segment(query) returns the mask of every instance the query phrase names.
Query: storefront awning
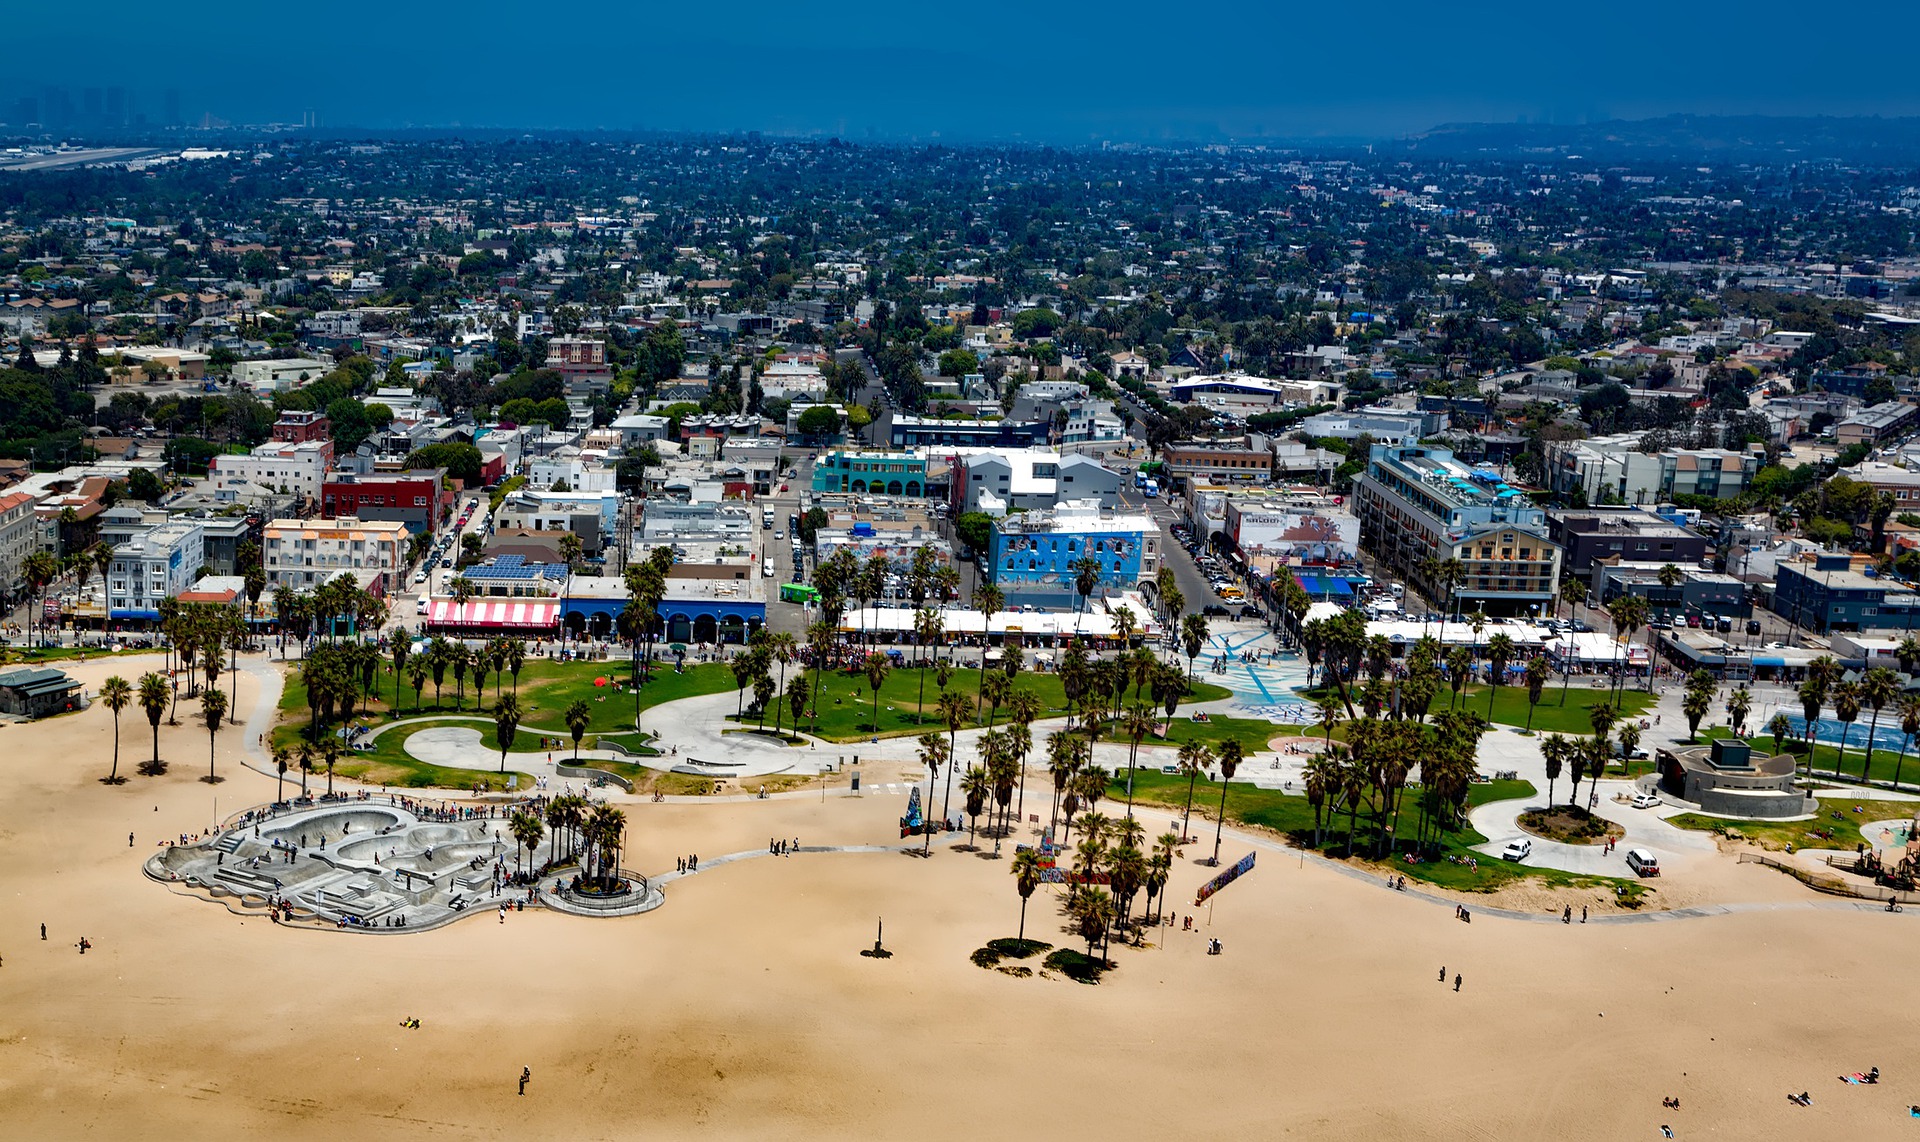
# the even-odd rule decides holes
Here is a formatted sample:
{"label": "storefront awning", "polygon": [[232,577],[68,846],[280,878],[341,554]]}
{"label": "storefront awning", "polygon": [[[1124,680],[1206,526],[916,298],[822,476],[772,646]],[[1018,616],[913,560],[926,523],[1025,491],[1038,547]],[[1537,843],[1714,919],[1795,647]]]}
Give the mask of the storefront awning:
{"label": "storefront awning", "polygon": [[1786,663],[1784,658],[1771,656],[1756,656],[1751,658],[1751,664],[1756,667],[1765,667],[1784,668]]}
{"label": "storefront awning", "polygon": [[426,621],[429,626],[537,631],[552,631],[558,626],[560,603],[547,601],[503,600],[473,601],[463,604],[450,600],[435,600]]}

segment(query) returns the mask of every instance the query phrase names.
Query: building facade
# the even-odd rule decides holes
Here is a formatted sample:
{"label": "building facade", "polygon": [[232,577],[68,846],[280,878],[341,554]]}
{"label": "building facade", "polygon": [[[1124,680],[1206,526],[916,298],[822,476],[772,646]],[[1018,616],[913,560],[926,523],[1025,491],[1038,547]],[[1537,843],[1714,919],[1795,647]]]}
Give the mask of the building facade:
{"label": "building facade", "polygon": [[989,577],[1010,602],[1044,601],[1056,606],[1068,603],[1077,593],[1075,582],[1080,561],[1091,558],[1100,568],[1099,586],[1127,591],[1154,578],[1160,566],[1159,526],[1146,513],[1104,511],[1097,501],[1066,501],[1047,511],[1031,511],[1008,516],[995,522],[988,554]]}
{"label": "building facade", "polygon": [[270,589],[284,586],[307,592],[345,572],[365,572],[376,576],[382,590],[391,597],[403,586],[406,553],[412,533],[400,521],[339,518],[322,520],[279,519],[269,522],[264,531],[262,556]]}
{"label": "building facade", "polygon": [[914,497],[925,496],[927,488],[927,457],[918,451],[889,452],[867,452],[835,449],[824,453],[813,469],[812,490],[816,493],[859,493]]}
{"label": "building facade", "polygon": [[1599,558],[1619,557],[1630,562],[1672,563],[1684,569],[1695,567],[1707,554],[1708,538],[1643,509],[1629,507],[1552,510],[1547,513],[1548,536],[1563,548],[1563,571],[1584,575]]}
{"label": "building facade", "polygon": [[453,503],[453,493],[445,487],[445,469],[421,469],[390,473],[352,474],[337,473],[323,483],[320,496],[322,514],[329,517],[398,522],[414,533],[431,533]]}
{"label": "building facade", "polygon": [[255,447],[248,455],[223,455],[212,458],[208,473],[215,493],[235,497],[247,495],[257,488],[282,491],[318,500],[333,451],[331,441],[309,441],[298,443],[271,441]]}
{"label": "building facade", "polygon": [[42,532],[35,511],[36,497],[22,491],[0,496],[0,588],[8,602],[23,598],[28,588],[24,567],[27,558],[40,548]]}
{"label": "building facade", "polygon": [[[1491,615],[1514,615],[1549,610],[1555,601],[1561,561],[1561,549],[1548,538],[1544,510],[1490,474],[1459,464],[1448,450],[1418,446],[1374,445],[1366,468],[1354,480],[1354,502],[1361,524],[1361,545],[1433,600],[1450,600],[1462,611],[1480,610]],[[1435,561],[1459,560],[1465,577],[1450,589],[1432,581],[1429,572]]]}
{"label": "building facade", "polygon": [[138,533],[114,549],[107,579],[107,603],[110,620],[157,620],[162,599],[179,595],[190,588],[204,561],[204,533],[198,523],[184,520],[165,523]]}

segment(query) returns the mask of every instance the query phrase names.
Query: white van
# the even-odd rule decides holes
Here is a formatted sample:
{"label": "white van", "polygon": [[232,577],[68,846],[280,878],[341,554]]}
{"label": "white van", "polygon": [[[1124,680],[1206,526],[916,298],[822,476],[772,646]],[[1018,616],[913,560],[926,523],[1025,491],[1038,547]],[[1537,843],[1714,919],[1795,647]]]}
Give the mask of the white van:
{"label": "white van", "polygon": [[1631,870],[1641,877],[1656,877],[1660,875],[1660,868],[1657,858],[1646,849],[1628,849],[1626,855],[1626,862]]}

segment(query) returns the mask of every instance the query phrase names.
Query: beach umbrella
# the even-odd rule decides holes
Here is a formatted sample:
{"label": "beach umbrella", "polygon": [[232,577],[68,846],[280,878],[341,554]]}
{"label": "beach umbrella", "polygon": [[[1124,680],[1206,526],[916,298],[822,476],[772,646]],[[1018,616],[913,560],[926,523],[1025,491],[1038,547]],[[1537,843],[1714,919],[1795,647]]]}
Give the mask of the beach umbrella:
{"label": "beach umbrella", "polygon": [[594,685],[597,687],[606,687],[609,683],[608,678],[603,676],[594,678]]}

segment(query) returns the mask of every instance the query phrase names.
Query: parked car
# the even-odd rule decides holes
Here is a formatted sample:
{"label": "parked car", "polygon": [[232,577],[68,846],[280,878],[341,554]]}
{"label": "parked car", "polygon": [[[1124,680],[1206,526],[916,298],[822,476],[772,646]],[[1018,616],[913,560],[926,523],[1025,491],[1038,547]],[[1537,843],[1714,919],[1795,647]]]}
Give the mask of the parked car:
{"label": "parked car", "polygon": [[1500,854],[1501,859],[1512,862],[1519,862],[1531,855],[1531,839],[1521,838],[1507,843]]}
{"label": "parked car", "polygon": [[1661,874],[1660,867],[1657,859],[1649,850],[1635,848],[1627,850],[1626,861],[1630,869],[1642,877],[1655,877]]}
{"label": "parked car", "polygon": [[1646,793],[1642,793],[1633,797],[1630,804],[1633,809],[1649,809],[1659,806],[1662,802],[1657,796]]}
{"label": "parked car", "polygon": [[1207,604],[1202,609],[1202,613],[1207,616],[1220,617],[1231,617],[1231,611],[1226,607],[1219,604]]}
{"label": "parked car", "polygon": [[1264,620],[1265,616],[1263,612],[1257,607],[1250,604],[1242,606],[1239,613],[1239,617],[1243,619]]}

